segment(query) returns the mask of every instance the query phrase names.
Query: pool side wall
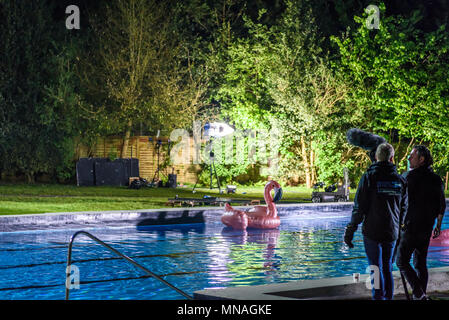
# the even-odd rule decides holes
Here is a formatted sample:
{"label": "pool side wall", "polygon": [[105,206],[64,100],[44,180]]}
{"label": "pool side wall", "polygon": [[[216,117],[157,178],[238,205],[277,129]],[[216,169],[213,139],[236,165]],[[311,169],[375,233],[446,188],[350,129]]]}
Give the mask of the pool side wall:
{"label": "pool side wall", "polygon": [[[149,225],[182,224],[204,222],[208,217],[212,217],[216,218],[222,215],[224,211],[224,207],[197,207],[195,208],[176,208],[137,210],[120,211],[86,212],[50,213],[34,214],[12,215],[0,215],[0,232],[8,232],[32,230],[42,230],[49,229],[95,227],[104,226]],[[304,204],[277,204],[279,217],[292,215],[296,215],[299,210],[310,210],[326,212],[347,210],[351,210],[353,206],[353,202],[341,203],[334,203],[331,202],[314,204],[310,203]],[[248,209],[248,206],[235,206],[235,208]],[[449,208],[449,199],[446,199],[447,208]]]}
{"label": "pool side wall", "polygon": [[[8,232],[32,230],[59,229],[81,229],[85,227],[132,226],[159,225],[198,223],[205,222],[208,218],[212,218],[216,219],[222,215],[224,211],[223,207],[196,207],[192,208],[176,208],[118,211],[90,212],[48,213],[39,214],[7,215],[0,216],[0,232]],[[277,205],[279,217],[292,215],[296,215],[299,210],[310,210],[326,212],[347,210],[353,208],[353,203],[324,203],[320,204],[293,204]],[[245,206],[238,207],[234,208],[249,209]]]}

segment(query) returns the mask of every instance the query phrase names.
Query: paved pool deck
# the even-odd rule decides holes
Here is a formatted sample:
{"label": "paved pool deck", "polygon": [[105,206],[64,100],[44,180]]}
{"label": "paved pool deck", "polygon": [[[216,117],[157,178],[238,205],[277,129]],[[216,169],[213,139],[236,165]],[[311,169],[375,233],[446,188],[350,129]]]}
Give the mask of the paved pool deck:
{"label": "paved pool deck", "polygon": [[[192,208],[169,208],[138,210],[91,212],[71,212],[13,215],[0,215],[0,232],[10,232],[52,229],[69,229],[80,230],[87,227],[110,226],[136,226],[163,225],[204,222],[212,216],[217,219],[224,211],[224,207],[194,207]],[[361,274],[359,282],[355,282],[351,276],[311,280],[302,280],[285,283],[217,289],[207,289],[196,291],[194,295],[195,299],[208,300],[313,300],[368,300],[371,296],[371,292],[366,283],[368,274]],[[339,203],[309,203],[285,204],[277,205],[280,217],[294,215],[300,210],[322,211],[326,212],[347,210],[353,207],[353,202]],[[449,266],[429,269],[429,279],[428,294],[438,299],[449,300]],[[400,300],[405,298],[399,271],[394,271],[395,285],[395,298]],[[234,208],[247,209],[246,205]],[[449,199],[445,200],[449,208]]]}
{"label": "paved pool deck", "polygon": [[[370,279],[368,274],[360,274],[359,282],[355,282],[352,276],[319,279],[315,280],[301,280],[284,283],[253,286],[247,286],[218,289],[205,289],[194,292],[194,298],[201,300],[371,300],[371,294]],[[428,295],[436,299],[449,300],[449,267],[429,268],[429,274]],[[399,271],[393,271],[395,299],[400,300],[405,300],[406,298]],[[410,285],[408,289],[410,292]]]}

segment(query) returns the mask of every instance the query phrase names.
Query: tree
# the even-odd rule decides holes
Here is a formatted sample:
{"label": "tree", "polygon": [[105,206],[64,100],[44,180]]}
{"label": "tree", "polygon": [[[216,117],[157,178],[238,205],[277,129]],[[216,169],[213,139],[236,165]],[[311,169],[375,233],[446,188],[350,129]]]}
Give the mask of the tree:
{"label": "tree", "polygon": [[66,167],[70,165],[70,156],[73,152],[73,128],[71,124],[75,102],[72,90],[70,61],[72,53],[59,32],[55,29],[49,14],[52,8],[46,1],[35,1],[29,4],[13,1],[2,1],[0,5],[0,110],[1,123],[0,138],[1,151],[0,155],[2,170],[24,174],[29,182],[33,182],[37,173],[47,173],[67,179]]}
{"label": "tree", "polygon": [[[445,71],[448,67],[447,53],[449,49],[449,37],[444,25],[433,31],[424,32],[417,27],[422,18],[419,11],[414,11],[407,17],[399,15],[382,17],[379,30],[370,30],[365,27],[365,17],[354,17],[360,26],[354,34],[349,34],[342,38],[333,38],[340,51],[341,59],[337,67],[352,87],[346,101],[356,107],[353,112],[365,116],[364,122],[357,122],[365,128],[389,136],[389,141],[395,143],[398,150],[396,154],[396,163],[405,170],[407,156],[413,144],[422,143],[438,146],[435,150],[448,154],[449,120],[448,98],[449,84]],[[385,5],[380,5],[381,13],[385,13]]]}
{"label": "tree", "polygon": [[[187,45],[193,78],[198,84],[198,79],[202,79],[201,103],[196,119],[203,123],[214,121],[225,121],[234,125],[237,130],[249,130],[259,128],[268,125],[264,115],[268,111],[260,109],[259,103],[263,94],[263,88],[256,88],[258,70],[252,66],[251,45],[245,36],[236,39],[237,35],[246,34],[246,29],[242,28],[243,22],[242,18],[246,8],[246,4],[238,1],[222,1],[206,2],[193,0],[179,4],[178,11],[182,13],[177,24],[184,39],[188,39]],[[237,181],[240,176],[246,174],[257,165],[253,163],[255,159],[244,158],[240,161],[227,162],[216,161],[217,173],[221,181]],[[235,139],[248,146],[250,138],[243,134]],[[200,181],[207,182],[209,178],[207,170],[203,170]],[[213,143],[216,148],[216,155],[221,154],[219,139]],[[254,88],[257,93],[250,93]]]}
{"label": "tree", "polygon": [[[274,177],[285,181],[302,179],[310,187],[319,177],[328,181],[341,177],[343,173],[341,162],[345,159],[347,151],[350,147],[344,144],[344,135],[348,126],[348,121],[345,115],[344,97],[348,89],[343,80],[335,75],[330,68],[327,55],[321,51],[319,32],[313,23],[314,19],[311,4],[300,1],[285,1],[285,11],[279,19],[270,25],[261,22],[267,10],[260,10],[258,17],[254,20],[245,14],[242,15],[247,30],[242,37],[231,34],[227,45],[223,50],[223,76],[213,97],[220,103],[222,116],[240,129],[249,129],[280,130],[271,139],[279,139],[278,170]],[[339,161],[328,168],[316,167],[317,161],[324,163],[331,153],[324,149],[329,147],[329,141],[335,141],[332,155],[340,155]],[[337,135],[338,139],[329,139],[328,134]]]}
{"label": "tree", "polygon": [[[345,114],[345,96],[348,89],[347,84],[331,70],[327,53],[321,50],[323,40],[314,22],[314,17],[311,4],[298,1],[286,1],[286,10],[280,22],[271,28],[266,47],[268,56],[266,60],[269,64],[265,70],[270,94],[274,101],[271,111],[273,115],[273,120],[281,130],[282,143],[281,166],[281,175],[300,175],[305,178],[306,185],[310,188],[317,179],[329,182],[343,176],[342,163],[343,155],[348,149],[343,142],[348,120]],[[317,163],[323,164],[325,159],[329,159],[329,150],[332,146],[333,166],[318,167]],[[334,158],[340,153],[339,160]],[[335,141],[334,146],[329,143]]]}
{"label": "tree", "polygon": [[188,89],[196,85],[187,79],[188,67],[182,64],[183,45],[174,30],[168,5],[155,1],[129,1],[122,0],[106,4],[103,9],[104,15],[99,17],[95,14],[90,17],[98,47],[84,55],[79,71],[80,77],[88,91],[86,95],[98,103],[88,103],[85,112],[86,117],[93,117],[98,123],[100,131],[104,134],[115,134],[120,133],[124,134],[121,156],[126,152],[133,125],[143,123],[151,123],[152,131],[162,128],[167,130],[171,127],[190,120],[196,111],[195,98]]}

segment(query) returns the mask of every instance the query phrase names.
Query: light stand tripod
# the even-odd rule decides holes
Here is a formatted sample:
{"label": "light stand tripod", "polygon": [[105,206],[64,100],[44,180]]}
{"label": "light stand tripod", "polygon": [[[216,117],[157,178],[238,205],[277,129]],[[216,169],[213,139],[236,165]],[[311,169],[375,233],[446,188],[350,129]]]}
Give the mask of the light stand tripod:
{"label": "light stand tripod", "polygon": [[[160,150],[162,143],[163,142],[159,139],[158,139],[155,146],[156,147],[157,159],[157,168],[154,174],[153,178],[151,182],[151,185],[154,186],[155,181],[157,181],[159,182],[160,162]],[[157,180],[156,178],[157,176]]]}
{"label": "light stand tripod", "polygon": [[[221,188],[220,182],[217,174],[214,162],[214,153],[211,148],[210,154],[209,152],[210,162],[209,166],[210,176],[210,189],[213,189],[212,185],[213,175],[213,171],[214,172],[216,180],[217,180],[217,185],[220,194],[222,193]],[[198,175],[197,180],[192,190],[192,192],[195,192],[195,189],[197,184],[199,180],[199,176]]]}

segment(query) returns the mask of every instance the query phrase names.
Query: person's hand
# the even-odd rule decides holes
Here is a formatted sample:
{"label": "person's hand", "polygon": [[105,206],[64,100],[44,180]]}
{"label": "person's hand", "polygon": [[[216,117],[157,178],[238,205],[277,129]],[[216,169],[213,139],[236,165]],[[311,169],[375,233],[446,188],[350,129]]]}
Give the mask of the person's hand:
{"label": "person's hand", "polygon": [[348,224],[345,230],[344,238],[344,242],[349,248],[353,248],[354,246],[352,242],[354,234],[357,229],[357,226],[354,226],[350,224]]}
{"label": "person's hand", "polygon": [[443,218],[443,216],[441,213],[437,218],[437,223],[435,229],[433,231],[433,236],[432,238],[434,239],[438,237],[440,235],[442,222]]}
{"label": "person's hand", "polygon": [[354,246],[352,242],[353,236],[353,234],[349,234],[345,232],[344,239],[345,244],[350,248],[353,248]]}
{"label": "person's hand", "polygon": [[437,225],[433,231],[433,237],[432,237],[433,239],[437,238],[440,234],[441,230],[441,227]]}

